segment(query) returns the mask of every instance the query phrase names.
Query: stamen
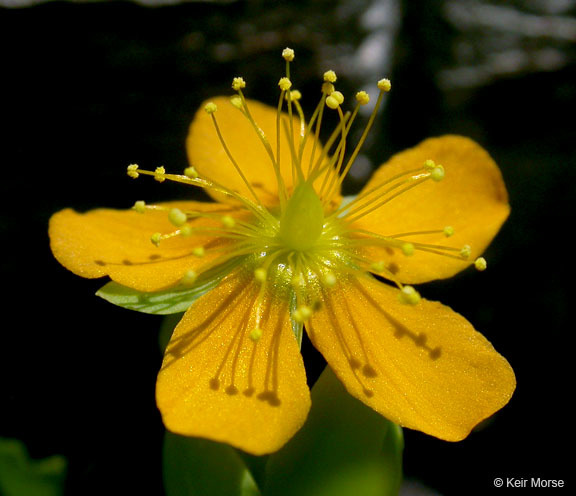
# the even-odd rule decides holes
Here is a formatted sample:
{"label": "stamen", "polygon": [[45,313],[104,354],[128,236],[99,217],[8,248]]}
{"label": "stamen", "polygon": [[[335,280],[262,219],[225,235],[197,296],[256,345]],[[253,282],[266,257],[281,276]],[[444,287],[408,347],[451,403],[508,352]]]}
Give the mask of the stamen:
{"label": "stamen", "polygon": [[476,259],[474,263],[475,268],[479,271],[483,271],[486,270],[487,266],[487,263],[485,259],[486,258],[480,257]]}
{"label": "stamen", "polygon": [[381,261],[377,261],[377,262],[372,263],[370,267],[374,272],[378,272],[378,273],[382,272],[386,269],[386,265],[385,262]]}
{"label": "stamen", "polygon": [[188,237],[192,235],[193,233],[193,228],[189,225],[184,225],[180,230],[180,235],[183,237]]}
{"label": "stamen", "polygon": [[[216,105],[212,103],[213,107],[208,103],[205,107],[205,109],[210,115],[217,134],[221,144],[226,154],[236,170],[238,174],[258,204],[260,201],[258,197],[236,161],[228,148],[222,135],[216,119],[214,114],[216,111]],[[210,107],[210,110],[207,109]]]}
{"label": "stamen", "polygon": [[333,287],[336,285],[337,279],[334,273],[332,272],[326,272],[325,274],[324,272],[322,279],[323,285],[329,288]]}
{"label": "stamen", "polygon": [[[289,78],[285,77],[282,77],[279,81],[278,85],[282,91],[287,91],[291,89],[292,84]],[[290,96],[291,95],[290,93],[286,96]]]}
{"label": "stamen", "polygon": [[136,201],[133,207],[133,209],[137,212],[142,214],[145,213],[146,209],[146,203],[143,201]]}
{"label": "stamen", "polygon": [[130,177],[135,179],[139,177],[139,171],[138,173],[139,166],[136,164],[130,164],[127,168],[127,175]]}
{"label": "stamen", "polygon": [[232,88],[234,91],[238,91],[246,87],[246,83],[244,79],[241,77],[235,77],[233,80],[232,84]]}
{"label": "stamen", "polygon": [[[383,94],[390,91],[391,87],[390,81],[387,79],[383,79],[378,82],[378,87],[380,90],[376,103],[365,128],[362,134],[339,179],[338,186],[340,186],[354,163],[361,149],[374,122],[377,113],[383,98]],[[364,92],[358,92],[357,97],[359,105],[363,105],[369,102],[369,96]],[[358,106],[355,110],[354,118],[358,110]]]}
{"label": "stamen", "polygon": [[165,176],[166,172],[164,167],[160,166],[155,169],[154,174],[154,179],[159,182],[161,183],[165,181],[166,177]]}
{"label": "stamen", "polygon": [[471,255],[471,248],[469,245],[465,245],[461,248],[460,253],[461,257],[465,259],[468,259]]}
{"label": "stamen", "polygon": [[441,181],[444,177],[445,176],[445,172],[443,166],[439,165],[435,166],[430,173],[430,176],[432,180],[437,182]]}
{"label": "stamen", "polygon": [[196,281],[198,276],[196,272],[193,270],[188,270],[182,277],[180,281],[182,285],[187,286],[193,286]]}
{"label": "stamen", "polygon": [[343,103],[344,99],[344,97],[342,93],[338,91],[333,91],[326,99],[326,104],[329,108],[333,109],[337,109]]}
{"label": "stamen", "polygon": [[402,243],[401,249],[404,255],[408,256],[412,256],[414,254],[414,250],[415,250],[414,244],[410,243],[404,243],[403,245]]}
{"label": "stamen", "polygon": [[261,283],[266,282],[267,272],[265,268],[260,267],[254,270],[254,276],[257,281]]}
{"label": "stamen", "polygon": [[160,242],[161,241],[163,237],[161,233],[157,232],[151,236],[151,241],[155,246],[159,246]]}
{"label": "stamen", "polygon": [[235,107],[241,110],[243,109],[242,98],[238,95],[232,95],[234,96],[230,97],[230,103]]}
{"label": "stamen", "polygon": [[250,332],[249,337],[253,342],[257,342],[261,339],[263,332],[261,328],[260,327],[256,327]]}
{"label": "stamen", "polygon": [[282,52],[282,57],[288,62],[289,62],[293,61],[295,57],[295,53],[293,49],[286,47]]}
{"label": "stamen", "polygon": [[370,96],[369,95],[366,91],[361,91],[356,94],[356,99],[360,105],[366,105],[368,104],[370,100]]}
{"label": "stamen", "polygon": [[205,249],[203,246],[199,246],[194,248],[193,247],[192,254],[195,256],[199,258],[202,258],[205,254]]}
{"label": "stamen", "polygon": [[[393,185],[382,194],[385,195],[403,186],[405,186],[390,196],[378,202],[378,198],[368,201],[364,204],[352,209],[344,214],[343,218],[346,218],[351,223],[361,218],[378,209],[395,198],[415,187],[421,184],[430,178],[430,174],[424,174],[422,175],[412,176],[401,183]],[[372,203],[377,203],[370,208],[369,208]],[[364,209],[369,209],[359,214]]]}
{"label": "stamen", "polygon": [[382,91],[385,92],[389,92],[391,89],[391,83],[389,79],[382,78],[384,79],[379,80],[377,84],[378,88]]}
{"label": "stamen", "polygon": [[337,77],[336,73],[332,70],[329,70],[324,73],[323,78],[325,82],[334,83],[337,81]]}
{"label": "stamen", "polygon": [[297,90],[291,90],[290,93],[285,95],[286,100],[290,99],[293,103],[295,103],[302,98],[302,95],[300,91],[296,89]]}
{"label": "stamen", "polygon": [[169,212],[168,216],[170,221],[174,226],[178,227],[182,227],[186,223],[188,219],[186,214],[179,209],[177,208],[172,208]]}
{"label": "stamen", "polygon": [[199,176],[198,172],[197,171],[193,166],[189,166],[184,170],[184,174],[185,176],[193,179],[197,179]]}
{"label": "stamen", "polygon": [[233,228],[236,224],[236,222],[234,218],[229,215],[224,215],[226,216],[221,217],[221,221],[223,225],[227,228]]}
{"label": "stamen", "polygon": [[404,304],[415,305],[422,299],[419,294],[412,286],[406,285],[399,291],[399,301]]}
{"label": "stamen", "polygon": [[292,312],[292,317],[295,321],[299,323],[303,323],[310,318],[313,312],[312,308],[306,305],[302,305]]}

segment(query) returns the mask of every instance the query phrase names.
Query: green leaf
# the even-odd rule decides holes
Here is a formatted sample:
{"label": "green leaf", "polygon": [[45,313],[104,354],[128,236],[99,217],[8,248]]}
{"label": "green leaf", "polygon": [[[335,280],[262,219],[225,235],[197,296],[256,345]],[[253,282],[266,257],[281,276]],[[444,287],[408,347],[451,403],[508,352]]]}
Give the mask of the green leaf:
{"label": "green leaf", "polygon": [[17,440],[0,438],[0,493],[4,496],[57,496],[63,494],[66,475],[66,460],[62,456],[56,455],[38,460],[30,459],[23,443]]}
{"label": "green leaf", "polygon": [[235,449],[227,445],[203,439],[184,437],[166,431],[164,443],[164,456],[163,460],[164,474],[164,488],[167,496],[261,496],[259,491],[250,472],[247,468],[242,458]]}
{"label": "green leaf", "polygon": [[312,389],[312,408],[306,424],[286,446],[269,457],[264,496],[353,496],[390,496],[398,494],[402,478],[402,461],[403,441],[402,430],[359,401],[348,394],[328,366]]}
{"label": "green leaf", "polygon": [[222,277],[210,279],[203,283],[191,288],[184,288],[178,287],[163,291],[153,292],[142,292],[126,287],[115,282],[109,282],[97,291],[96,295],[101,297],[111,303],[128,309],[150,314],[165,315],[182,312],[186,311],[191,304],[204,294],[218,285]]}

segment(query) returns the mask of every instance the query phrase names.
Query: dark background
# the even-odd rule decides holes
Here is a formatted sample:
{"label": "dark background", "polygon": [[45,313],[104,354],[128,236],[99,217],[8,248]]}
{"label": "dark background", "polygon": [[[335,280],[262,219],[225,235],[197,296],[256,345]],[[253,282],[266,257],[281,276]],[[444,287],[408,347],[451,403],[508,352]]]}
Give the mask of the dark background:
{"label": "dark background", "polygon": [[[162,165],[175,172],[186,166],[184,142],[191,116],[205,97],[229,92],[231,78],[241,74],[249,83],[246,94],[274,105],[283,65],[279,52],[287,45],[297,50],[292,80],[304,92],[308,109],[315,103],[318,80],[331,67],[340,74],[339,87],[347,95],[386,75],[394,86],[362,161],[375,166],[394,153],[427,137],[448,132],[469,135],[487,148],[501,167],[510,195],[513,214],[488,252],[489,270],[481,274],[467,271],[452,280],[420,286],[423,297],[441,300],[466,316],[514,366],[519,384],[511,403],[463,443],[452,444],[406,430],[405,476],[445,495],[503,493],[492,486],[493,477],[545,477],[574,482],[568,463],[573,454],[573,409],[568,403],[573,393],[573,324],[569,323],[569,280],[573,265],[570,236],[574,226],[576,59],[575,1],[367,1],[253,1],[188,3],[153,9],[128,3],[49,3],[28,8],[0,9],[2,119],[7,130],[2,131],[0,201],[2,307],[0,436],[23,439],[33,457],[63,454],[69,462],[67,492],[71,495],[161,493],[161,446],[163,430],[154,402],[155,376],[161,362],[157,339],[161,318],[119,309],[92,295],[104,282],[82,280],[59,266],[48,251],[47,224],[51,214],[62,208],[129,207],[138,199],[150,201],[190,197],[189,188],[125,177],[125,165],[135,162],[147,169]],[[367,65],[359,63],[370,42],[381,48],[386,40],[391,50],[372,51]],[[348,192],[356,192],[364,175],[360,169],[347,185]],[[321,362],[305,343],[305,355],[311,366]],[[399,11],[377,11],[378,4],[398,6]]]}

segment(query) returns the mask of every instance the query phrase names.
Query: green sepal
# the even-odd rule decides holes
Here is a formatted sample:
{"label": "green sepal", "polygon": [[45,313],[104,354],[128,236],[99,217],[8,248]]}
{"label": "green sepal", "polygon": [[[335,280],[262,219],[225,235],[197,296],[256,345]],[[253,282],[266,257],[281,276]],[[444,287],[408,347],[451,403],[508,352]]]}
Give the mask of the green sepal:
{"label": "green sepal", "polygon": [[267,467],[264,496],[291,496],[295,494],[302,496],[392,496],[398,494],[402,479],[402,465],[403,437],[401,428],[387,420],[348,393],[330,369],[326,368],[312,390],[312,407],[305,425],[285,447],[270,456]]}
{"label": "green sepal", "polygon": [[67,465],[66,459],[60,455],[56,455],[37,460],[31,459],[23,443],[19,440],[0,438],[0,494],[4,496],[58,496],[64,493]]}
{"label": "green sepal", "polygon": [[220,282],[221,278],[212,278],[201,284],[196,285],[191,288],[177,287],[162,291],[154,292],[142,292],[119,284],[113,281],[109,282],[97,291],[96,295],[114,304],[124,308],[150,314],[165,315],[184,312],[193,303],[200,297],[215,287]]}
{"label": "green sepal", "polygon": [[261,496],[258,488],[242,457],[235,449],[227,445],[203,439],[184,437],[166,431],[164,442],[163,464],[164,486],[166,496]]}

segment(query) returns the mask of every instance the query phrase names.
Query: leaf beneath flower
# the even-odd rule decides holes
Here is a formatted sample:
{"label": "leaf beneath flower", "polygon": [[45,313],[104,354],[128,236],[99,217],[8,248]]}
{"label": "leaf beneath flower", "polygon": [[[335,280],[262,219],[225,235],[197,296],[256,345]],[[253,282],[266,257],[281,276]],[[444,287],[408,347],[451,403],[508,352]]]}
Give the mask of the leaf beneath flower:
{"label": "leaf beneath flower", "polygon": [[347,496],[351,494],[366,496],[392,496],[398,494],[402,478],[402,462],[403,440],[402,429],[384,418],[348,394],[328,366],[312,389],[312,407],[306,424],[283,449],[269,456],[264,496]]}
{"label": "leaf beneath flower", "polygon": [[201,296],[215,287],[219,283],[221,278],[213,278],[200,285],[195,286],[192,288],[172,288],[168,290],[153,292],[142,292],[119,284],[113,281],[109,282],[97,291],[96,295],[118,306],[132,310],[150,314],[165,315],[183,312],[187,310],[189,306]]}

